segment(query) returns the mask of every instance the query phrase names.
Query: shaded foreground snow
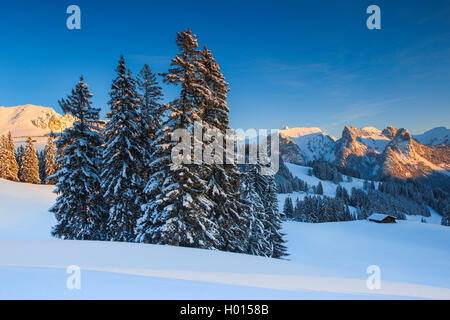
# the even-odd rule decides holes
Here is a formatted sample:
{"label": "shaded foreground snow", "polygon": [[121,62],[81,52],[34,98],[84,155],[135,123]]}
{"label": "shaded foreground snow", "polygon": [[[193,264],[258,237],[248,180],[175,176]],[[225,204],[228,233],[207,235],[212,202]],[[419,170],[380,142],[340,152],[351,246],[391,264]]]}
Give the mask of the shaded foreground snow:
{"label": "shaded foreground snow", "polygon": [[27,239],[51,239],[50,229],[56,222],[54,215],[47,210],[55,203],[56,195],[52,192],[56,186],[38,185],[23,183],[18,183],[0,179],[0,240],[7,239],[18,239],[22,240]]}
{"label": "shaded foreground snow", "polygon": [[[53,223],[52,217],[46,211],[55,200],[50,187],[0,181],[0,299],[32,298],[83,299],[101,298],[164,299],[380,299],[403,298],[450,298],[450,253],[448,249],[450,238],[450,229],[440,226],[406,221],[393,225],[381,225],[364,221],[340,223],[310,224],[287,222],[284,226],[288,241],[289,260],[278,260],[246,255],[179,247],[113,242],[48,240],[50,228]],[[366,268],[373,263],[381,267],[382,290],[369,290],[366,286]],[[67,275],[66,268],[70,265],[81,266],[81,290],[67,290],[66,285]]]}

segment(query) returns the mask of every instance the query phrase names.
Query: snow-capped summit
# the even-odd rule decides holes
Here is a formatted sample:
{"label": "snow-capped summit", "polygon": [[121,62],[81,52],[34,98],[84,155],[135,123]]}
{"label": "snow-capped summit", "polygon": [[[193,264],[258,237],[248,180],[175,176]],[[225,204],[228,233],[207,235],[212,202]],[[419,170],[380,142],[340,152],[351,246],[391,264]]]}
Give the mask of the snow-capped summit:
{"label": "snow-capped summit", "polygon": [[344,129],[341,140],[347,144],[353,144],[353,149],[359,149],[364,155],[368,150],[369,152],[382,153],[383,152],[390,140],[382,131],[374,127],[367,127],[360,129],[350,126],[346,126]]}
{"label": "snow-capped summit", "polygon": [[422,134],[413,136],[415,140],[419,141],[421,144],[430,145],[442,145],[440,144],[449,145],[450,143],[450,129],[449,129],[445,127],[437,127],[430,130],[429,130]]}
{"label": "snow-capped summit", "polygon": [[42,150],[46,143],[50,132],[60,132],[67,128],[72,126],[75,118],[69,114],[62,116],[53,109],[49,107],[28,104],[12,107],[0,107],[0,135],[6,135],[10,130],[16,145],[23,145],[28,137],[32,137],[36,142],[35,146],[37,150]]}
{"label": "snow-capped summit", "polygon": [[424,145],[414,140],[409,131],[404,128],[387,127],[382,131],[372,127],[367,127],[362,129],[346,126],[343,131],[342,138],[337,141],[335,162],[340,166],[358,171],[364,178],[378,179],[383,177],[410,178],[419,178],[428,176],[438,173],[444,173],[450,169],[449,163],[450,153],[448,148],[438,148]]}
{"label": "snow-capped summit", "polygon": [[368,126],[363,128],[360,130],[368,135],[377,135],[377,136],[382,134],[382,131],[372,126]]}
{"label": "snow-capped summit", "polygon": [[333,149],[336,138],[316,127],[302,127],[290,128],[286,126],[285,128],[279,131],[281,142],[280,148],[284,161],[300,164],[305,164],[314,160],[320,160],[333,161],[334,157]]}
{"label": "snow-capped summit", "polygon": [[[450,146],[428,146],[416,141],[407,129],[402,128],[388,127],[382,130],[371,126],[362,128],[358,128],[350,126],[345,126],[342,133],[342,137],[338,140],[320,129],[315,127],[311,128],[286,128],[279,131],[280,137],[280,152],[284,161],[295,164],[304,165],[313,160],[321,160],[333,162],[340,167],[359,173],[363,178],[372,179],[379,179],[383,177],[414,178],[427,177],[438,174],[447,174],[450,167]],[[434,131],[441,133],[442,129]],[[434,137],[439,136],[435,133]]]}
{"label": "snow-capped summit", "polygon": [[0,135],[7,134],[10,130],[14,138],[15,137],[22,137],[29,136],[36,137],[43,136],[53,131],[60,131],[72,126],[74,119],[71,115],[67,115],[63,116],[58,114],[53,108],[28,104],[25,105],[10,107],[0,107]]}
{"label": "snow-capped summit", "polygon": [[[297,138],[302,137],[307,135],[318,134],[322,134],[330,136],[328,135],[328,134],[317,127],[302,127],[290,128],[286,125],[285,128],[279,131],[283,136],[291,138]],[[335,137],[329,136],[334,140],[338,140]]]}
{"label": "snow-capped summit", "polygon": [[444,173],[450,169],[450,151],[449,147],[441,148],[425,145],[420,143],[415,140],[407,129],[402,128],[397,130],[395,135],[384,151],[380,175],[383,177],[412,178],[418,178],[436,173]]}

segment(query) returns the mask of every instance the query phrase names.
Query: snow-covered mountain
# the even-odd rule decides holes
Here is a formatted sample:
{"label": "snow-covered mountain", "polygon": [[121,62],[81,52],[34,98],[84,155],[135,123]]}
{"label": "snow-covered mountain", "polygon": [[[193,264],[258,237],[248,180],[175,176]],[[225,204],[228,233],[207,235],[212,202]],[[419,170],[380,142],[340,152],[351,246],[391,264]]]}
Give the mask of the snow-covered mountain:
{"label": "snow-covered mountain", "polygon": [[337,139],[316,127],[306,128],[292,128],[286,127],[279,131],[280,137],[280,148],[282,151],[283,160],[287,162],[298,164],[305,164],[314,160],[319,160],[334,161],[334,153],[333,153],[335,142]]}
{"label": "snow-covered mountain", "polygon": [[403,179],[408,178],[420,178],[442,173],[446,175],[446,171],[450,169],[450,147],[443,147],[427,146],[420,143],[413,139],[409,131],[403,128],[399,129],[392,127],[387,127],[382,132],[373,128],[369,130],[366,128],[360,130],[352,127],[345,127],[342,138],[337,141],[336,156],[336,161],[339,165],[359,171],[364,178],[373,178],[394,177]]}
{"label": "snow-covered mountain", "polygon": [[446,170],[450,170],[450,146],[442,147],[428,146],[420,143],[413,139],[410,133],[407,129],[399,129],[383,153],[382,164],[380,175],[383,176],[403,178],[419,178],[433,174],[438,173],[448,174]]}
{"label": "snow-covered mountain", "polygon": [[14,137],[35,136],[44,136],[52,131],[59,132],[73,125],[74,119],[70,114],[63,116],[58,113],[50,107],[45,107],[28,104],[26,105],[11,107],[0,107],[0,135],[7,134],[9,130]]}
{"label": "snow-covered mountain", "polygon": [[63,116],[61,115],[51,108],[47,107],[37,106],[30,104],[25,104],[27,105],[12,107],[0,107],[0,135],[7,134],[9,130],[14,137],[24,137],[29,136],[36,137],[48,135],[52,131],[61,131],[73,125],[74,119],[70,114]]}
{"label": "snow-covered mountain", "polygon": [[442,145],[440,144],[449,145],[450,143],[450,130],[445,127],[437,127],[430,130],[429,130],[422,134],[418,135],[414,135],[413,138],[422,144],[429,145]]}
{"label": "snow-covered mountain", "polygon": [[447,177],[450,169],[450,145],[425,145],[415,140],[406,128],[398,129],[390,126],[382,130],[372,127],[366,127],[361,129],[350,126],[345,126],[340,139],[335,138],[318,128],[286,128],[280,131],[280,152],[284,161],[300,165],[304,165],[313,160],[321,160],[332,162],[341,167],[357,171],[363,178],[378,179],[387,176],[401,178],[420,178],[438,174]]}
{"label": "snow-covered mountain", "polygon": [[385,135],[384,132],[372,127],[367,127],[360,129],[350,126],[345,126],[341,138],[337,140],[334,152],[335,154],[335,163],[342,167],[358,171],[362,177],[372,178],[376,177],[380,164],[379,165],[380,156],[390,142],[390,138]]}
{"label": "snow-covered mountain", "polygon": [[48,134],[51,132],[60,132],[72,125],[75,119],[69,114],[64,116],[58,113],[52,108],[28,104],[14,107],[0,107],[0,135],[7,134],[10,130],[16,143],[19,144],[23,143],[29,135],[37,141],[37,148],[40,149],[45,144]]}

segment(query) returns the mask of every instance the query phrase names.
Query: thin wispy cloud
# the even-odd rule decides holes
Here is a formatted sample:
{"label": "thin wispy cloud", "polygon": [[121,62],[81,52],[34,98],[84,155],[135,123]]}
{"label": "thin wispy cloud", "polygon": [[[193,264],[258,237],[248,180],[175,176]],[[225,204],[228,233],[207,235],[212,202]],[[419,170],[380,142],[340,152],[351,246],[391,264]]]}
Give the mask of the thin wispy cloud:
{"label": "thin wispy cloud", "polygon": [[324,125],[322,126],[328,130],[336,128],[349,123],[356,120],[360,119],[374,116],[382,114],[389,111],[392,107],[394,105],[397,103],[409,100],[412,98],[394,98],[394,99],[378,101],[366,102],[356,102],[344,107],[342,111],[337,112],[330,114],[330,118],[336,121]]}
{"label": "thin wispy cloud", "polygon": [[294,87],[313,87],[325,90],[331,94],[335,93],[340,96],[347,95],[346,91],[349,86],[359,80],[367,77],[364,69],[358,66],[344,69],[325,63],[320,62],[316,63],[301,64],[295,63],[289,64],[268,59],[257,64],[257,68],[263,73],[275,84],[284,85]]}

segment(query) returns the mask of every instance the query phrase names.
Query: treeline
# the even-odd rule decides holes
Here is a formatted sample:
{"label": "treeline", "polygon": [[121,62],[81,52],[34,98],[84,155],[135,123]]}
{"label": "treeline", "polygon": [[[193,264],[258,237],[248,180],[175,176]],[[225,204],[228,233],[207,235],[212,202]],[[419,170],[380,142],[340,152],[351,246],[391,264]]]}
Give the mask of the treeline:
{"label": "treeline", "polygon": [[393,216],[401,220],[405,220],[407,215],[421,215],[427,217],[431,216],[427,207],[402,197],[393,197],[392,195],[375,190],[370,189],[366,191],[360,189],[352,188],[351,195],[348,201],[348,204],[358,209],[358,217],[361,219],[365,219],[373,213],[381,213]]}
{"label": "treeline", "polygon": [[[350,195],[348,193],[346,189],[338,185],[336,191],[336,197],[343,199],[346,204],[357,208],[357,215],[358,219],[365,219],[373,213],[379,212],[394,216],[399,219],[406,219],[406,215],[420,215],[426,217],[430,217],[430,212],[427,206],[430,206],[442,215],[442,225],[450,225],[450,201],[447,193],[441,189],[431,188],[430,186],[413,179],[404,180],[394,179],[378,182],[378,189],[374,181],[365,180],[363,184],[363,190],[353,188]],[[308,175],[317,177],[318,179],[331,181],[337,184],[343,181],[340,168],[333,164],[323,161],[314,161],[309,163]],[[323,194],[323,188],[320,182],[318,186],[307,186],[307,188],[302,190],[297,190],[292,187],[286,188],[288,192],[298,191],[311,192],[317,194]],[[302,181],[296,177],[289,176],[290,173],[286,167],[280,166],[288,173],[283,173],[284,181],[284,185],[293,186],[300,184],[296,181]],[[348,176],[347,180],[352,181],[352,177]]]}
{"label": "treeline", "polygon": [[302,222],[315,223],[347,221],[351,221],[356,219],[351,213],[347,204],[340,198],[334,198],[326,196],[305,196],[303,200],[296,199],[295,206],[290,197],[286,198],[283,210],[286,218]]}
{"label": "treeline", "polygon": [[312,174],[321,180],[326,180],[334,182],[336,184],[343,181],[343,179],[342,174],[338,171],[337,167],[332,164],[328,162],[322,161],[314,161],[309,164],[309,165],[312,169]]}
{"label": "treeline", "polygon": [[[295,205],[290,197],[286,198],[283,210],[286,217],[303,222],[310,222],[314,223],[321,222],[348,221],[357,219],[361,220],[366,219],[373,213],[382,213],[393,216],[400,220],[405,220],[407,215],[420,215],[426,217],[430,216],[429,210],[423,203],[421,204],[402,196],[395,196],[375,189],[373,184],[367,183],[366,189],[360,189],[352,188],[350,195],[346,189],[338,185],[336,189],[336,193],[334,198],[325,196],[307,196],[301,201],[297,199]],[[349,205],[357,209],[354,215],[350,214],[348,209]],[[321,182],[312,189],[316,190],[321,189]],[[319,191],[315,193],[321,194]]]}
{"label": "treeline", "polygon": [[289,193],[302,191],[307,193],[309,189],[310,191],[310,186],[306,182],[302,180],[297,177],[294,177],[285,164],[284,160],[283,160],[280,155],[279,160],[279,170],[275,175],[275,179],[277,187],[279,193]]}
{"label": "treeline", "polygon": [[378,189],[379,191],[391,194],[395,197],[400,196],[414,201],[418,203],[424,203],[436,210],[443,216],[450,215],[450,200],[447,193],[437,188],[432,188],[428,185],[409,179],[404,181],[392,179],[392,180],[385,181],[380,183]]}
{"label": "treeline", "polygon": [[308,163],[308,166],[312,168],[312,173],[317,177],[322,180],[327,180],[335,182],[333,183],[338,183],[343,181],[342,175],[346,175],[350,178],[352,177],[357,178],[361,178],[360,173],[356,170],[349,168],[339,166],[333,163],[321,160],[315,160]]}
{"label": "treeline", "polygon": [[[108,120],[103,126],[99,118],[100,109],[92,107],[92,95],[82,77],[68,97],[59,101],[62,110],[78,119],[56,139],[56,170],[46,179],[54,179],[58,196],[56,204],[49,210],[55,214],[57,221],[51,234],[61,239],[127,241],[223,250],[278,258],[286,255],[281,225],[281,215],[278,211],[276,194],[277,188],[274,177],[261,175],[258,165],[248,165],[241,168],[236,164],[174,163],[171,158],[179,139],[175,136],[177,129],[185,129],[194,137],[194,123],[202,121],[204,134],[208,129],[217,129],[225,138],[229,125],[229,108],[226,101],[229,89],[216,60],[207,48],[199,49],[196,36],[189,30],[178,33],[176,42],[179,50],[166,73],[161,74],[163,81],[181,89],[177,98],[168,104],[161,103],[163,93],[156,76],[146,64],[135,79],[121,56],[111,87]],[[207,142],[202,148],[209,147]]]}
{"label": "treeline", "polygon": [[402,197],[413,201],[419,204],[426,204],[443,216],[442,218],[441,225],[450,226],[450,199],[447,193],[441,190],[411,179],[405,181],[394,179],[389,180],[380,183],[378,190],[391,195],[394,197]]}

